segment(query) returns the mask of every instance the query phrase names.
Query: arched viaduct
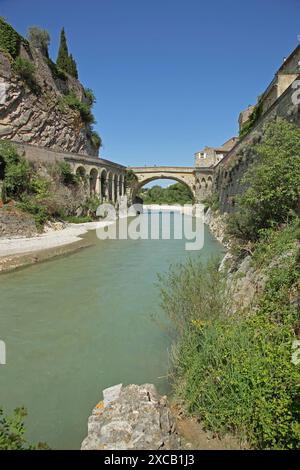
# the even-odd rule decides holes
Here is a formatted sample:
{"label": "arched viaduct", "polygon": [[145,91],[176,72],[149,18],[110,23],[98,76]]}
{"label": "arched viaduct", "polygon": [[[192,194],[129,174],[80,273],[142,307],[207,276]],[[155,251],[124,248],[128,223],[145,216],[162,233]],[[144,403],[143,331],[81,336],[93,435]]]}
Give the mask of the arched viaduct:
{"label": "arched viaduct", "polygon": [[185,184],[190,190],[193,195],[195,202],[203,202],[212,191],[213,175],[213,168],[178,167],[155,167],[129,167],[128,169],[132,171],[137,177],[137,183],[133,188],[132,197],[133,201],[135,197],[140,189],[145,185],[152,181],[160,179],[170,179]]}
{"label": "arched viaduct", "polygon": [[[59,161],[65,161],[69,163],[74,173],[78,175],[89,194],[98,196],[102,202],[108,202],[117,203],[121,197],[127,195],[129,202],[132,202],[140,189],[146,184],[152,181],[162,179],[170,179],[185,184],[192,192],[195,202],[203,202],[211,192],[214,172],[214,167],[203,168],[199,167],[167,167],[163,166],[141,167],[126,167],[110,161],[96,157],[60,152],[42,147],[16,142],[11,142],[16,146],[20,154],[30,161],[48,163],[52,164]],[[126,188],[126,176],[127,170],[131,170],[136,175],[137,181],[133,186]]]}

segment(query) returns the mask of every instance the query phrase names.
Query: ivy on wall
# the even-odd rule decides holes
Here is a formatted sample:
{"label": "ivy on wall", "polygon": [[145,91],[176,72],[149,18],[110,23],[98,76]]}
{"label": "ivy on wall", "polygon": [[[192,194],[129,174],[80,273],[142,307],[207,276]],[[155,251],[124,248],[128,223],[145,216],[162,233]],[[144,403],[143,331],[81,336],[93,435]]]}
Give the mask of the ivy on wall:
{"label": "ivy on wall", "polygon": [[11,55],[14,60],[19,54],[21,45],[28,46],[28,41],[26,40],[14,30],[14,28],[6,22],[4,18],[0,17],[0,48]]}

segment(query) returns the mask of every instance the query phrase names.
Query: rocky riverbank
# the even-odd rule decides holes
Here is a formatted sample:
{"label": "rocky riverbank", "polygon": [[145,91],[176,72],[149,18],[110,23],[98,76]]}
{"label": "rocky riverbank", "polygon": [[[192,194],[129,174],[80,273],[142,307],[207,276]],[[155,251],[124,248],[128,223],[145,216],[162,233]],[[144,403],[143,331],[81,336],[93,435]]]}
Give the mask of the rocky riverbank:
{"label": "rocky riverbank", "polygon": [[167,398],[159,395],[154,385],[147,384],[142,386],[132,385],[125,387],[119,385],[103,391],[104,399],[95,408],[88,422],[88,435],[82,444],[82,450],[179,450],[183,447],[176,428],[176,420],[170,408]]}
{"label": "rocky riverbank", "polygon": [[89,245],[84,239],[84,236],[88,231],[107,226],[113,222],[95,222],[80,224],[64,224],[60,223],[52,224],[48,224],[45,229],[45,233],[32,236],[13,236],[2,238],[0,236],[0,273],[6,272],[35,263],[73,252]]}

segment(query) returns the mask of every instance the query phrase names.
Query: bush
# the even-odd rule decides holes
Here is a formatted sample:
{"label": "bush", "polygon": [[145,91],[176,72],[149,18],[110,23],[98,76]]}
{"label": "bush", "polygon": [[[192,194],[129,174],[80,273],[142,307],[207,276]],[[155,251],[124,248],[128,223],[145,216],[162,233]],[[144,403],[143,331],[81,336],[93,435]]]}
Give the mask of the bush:
{"label": "bush", "polygon": [[64,185],[69,186],[73,186],[77,184],[78,180],[76,176],[72,171],[70,164],[64,161],[62,161],[57,163],[56,167],[59,177],[60,180]]}
{"label": "bush", "polygon": [[263,107],[262,102],[260,97],[257,104],[254,108],[248,120],[245,122],[240,130],[240,138],[243,138],[254,126],[258,120],[261,116],[263,111]]}
{"label": "bush", "polygon": [[94,147],[98,150],[102,147],[102,140],[98,133],[96,131],[92,131],[91,136],[91,140]]}
{"label": "bush", "polygon": [[83,122],[90,125],[95,123],[96,122],[91,110],[90,104],[81,102],[73,93],[70,93],[70,94],[63,97],[63,102],[69,107],[79,112]]}
{"label": "bush", "polygon": [[10,54],[10,55],[14,60],[18,56],[20,51],[20,47],[22,43],[26,44],[26,41],[14,30],[12,26],[7,23],[4,19],[0,17],[0,48],[4,51]]}
{"label": "bush", "polygon": [[17,203],[17,207],[25,212],[29,213],[29,214],[33,215],[37,229],[41,230],[46,222],[49,220],[50,216],[48,209],[39,202],[34,199],[24,194],[21,200],[21,201]]}
{"label": "bush", "polygon": [[262,143],[256,146],[257,160],[249,167],[242,181],[247,188],[245,192],[238,200],[239,209],[236,214],[232,216],[229,228],[229,234],[246,240],[258,240],[261,230],[280,226],[300,214],[300,129],[294,125],[282,119],[278,119],[268,124],[265,129]]}
{"label": "bush", "polygon": [[67,74],[62,70],[49,58],[47,58],[46,61],[51,71],[52,76],[54,80],[59,80],[66,81],[67,79]]}
{"label": "bush", "polygon": [[87,88],[85,88],[84,93],[85,91],[85,96],[90,107],[92,107],[96,102],[96,98],[94,93],[91,89]]}
{"label": "bush", "polygon": [[35,70],[36,72],[35,66],[32,62],[26,59],[21,57],[17,57],[14,62],[13,66],[14,70],[19,76],[27,85],[32,91],[37,92],[38,90],[38,86],[35,77]]}
{"label": "bush", "polygon": [[179,332],[178,342],[173,354],[174,368],[174,391],[177,398],[186,405],[187,410],[201,420],[206,428],[217,434],[222,435],[229,432],[238,436],[252,447],[262,449],[296,449],[300,447],[300,410],[299,397],[300,369],[291,362],[292,344],[299,327],[299,315],[297,303],[290,300],[300,287],[300,265],[294,256],[285,256],[280,265],[271,269],[269,280],[256,309],[246,316],[228,317],[228,303],[224,290],[224,280],[219,272],[212,266],[207,270],[196,261],[190,261],[184,266],[173,268],[169,274],[161,279],[162,306]]}
{"label": "bush", "polygon": [[40,28],[34,26],[34,27],[29,28],[28,33],[28,38],[29,42],[33,47],[38,49],[46,58],[49,58],[49,51],[48,51],[50,43],[50,36],[48,32],[48,31],[40,29]]}
{"label": "bush", "polygon": [[1,407],[0,410],[0,450],[34,450],[49,449],[46,444],[40,443],[37,446],[29,445],[24,436],[25,432],[24,419],[27,415],[25,408],[21,408],[15,409],[13,415],[10,417],[5,416]]}
{"label": "bush", "polygon": [[5,164],[5,169],[4,184],[6,196],[12,198],[16,197],[17,198],[25,191],[29,189],[30,185],[30,168],[28,162],[24,159],[19,156],[17,152],[15,147],[10,143],[4,142],[0,142],[0,157],[4,160]]}

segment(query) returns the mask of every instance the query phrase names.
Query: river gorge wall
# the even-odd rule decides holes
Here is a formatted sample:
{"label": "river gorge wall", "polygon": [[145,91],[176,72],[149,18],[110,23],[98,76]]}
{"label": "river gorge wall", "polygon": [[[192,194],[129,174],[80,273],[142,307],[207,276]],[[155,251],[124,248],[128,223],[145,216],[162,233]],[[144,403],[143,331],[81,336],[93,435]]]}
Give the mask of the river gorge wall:
{"label": "river gorge wall", "polygon": [[83,120],[79,112],[64,103],[64,97],[71,94],[81,102],[87,102],[84,86],[75,78],[59,71],[54,63],[26,41],[20,39],[18,57],[30,63],[34,69],[34,87],[30,87],[22,77],[16,71],[14,58],[6,51],[0,49],[0,85],[5,94],[5,99],[0,100],[0,138],[40,146],[54,150],[92,156],[98,156],[98,150],[93,143],[91,136],[91,126]]}
{"label": "river gorge wall", "polygon": [[251,131],[238,141],[237,143],[224,159],[219,163],[215,169],[214,189],[218,196],[221,213],[234,211],[236,204],[236,197],[242,194],[245,190],[245,186],[242,182],[242,178],[249,167],[257,158],[255,151],[255,145],[261,142],[265,125],[276,118],[283,118],[300,127],[300,104],[295,104],[295,88],[293,83],[286,90],[273,104],[257,121]]}

